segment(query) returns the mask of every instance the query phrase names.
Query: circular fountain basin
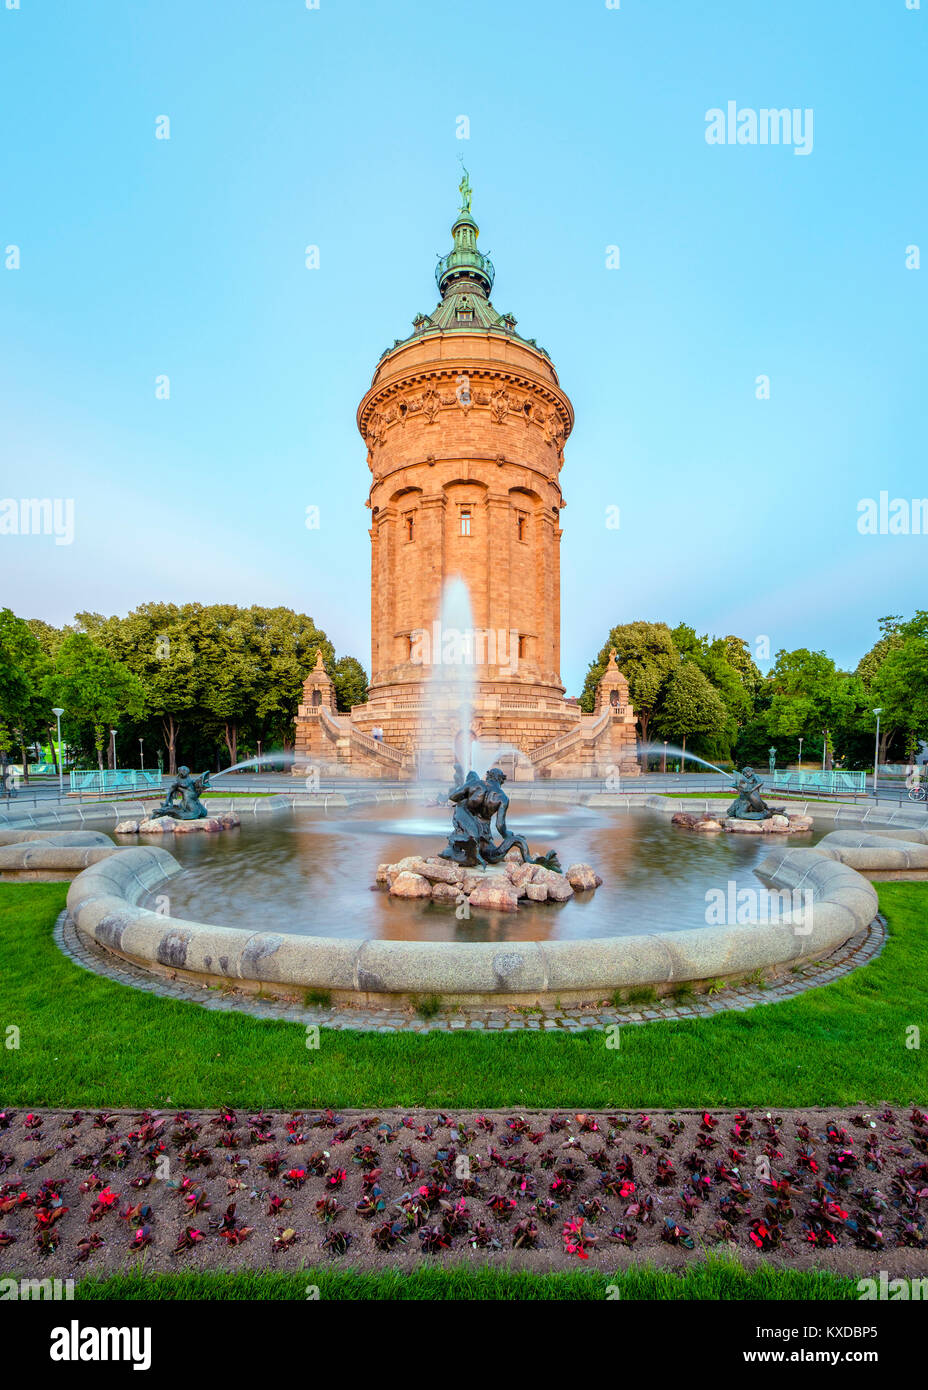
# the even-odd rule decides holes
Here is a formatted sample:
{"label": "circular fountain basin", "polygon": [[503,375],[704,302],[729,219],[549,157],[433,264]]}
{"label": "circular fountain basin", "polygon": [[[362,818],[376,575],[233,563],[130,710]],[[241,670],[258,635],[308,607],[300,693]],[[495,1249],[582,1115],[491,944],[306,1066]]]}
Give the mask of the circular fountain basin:
{"label": "circular fountain basin", "polygon": [[[451,904],[396,899],[374,888],[378,865],[413,855],[435,855],[443,846],[448,824],[448,808],[390,804],[302,811],[261,824],[246,818],[234,835],[165,845],[183,867],[169,888],[170,914],[247,930],[260,929],[319,937],[448,942],[576,940],[706,928],[707,892],[762,888],[755,871],[771,849],[766,840],[688,835],[655,811],[602,810],[537,802],[521,806],[515,802],[509,817],[539,855],[556,848],[562,864],[589,863],[604,880],[595,893],[579,893],[565,903],[521,904],[516,914],[474,909],[463,920]],[[814,843],[818,836],[813,832],[802,843]]]}
{"label": "circular fountain basin", "polygon": [[[435,850],[447,828],[447,810],[384,805],[300,813],[218,837],[184,838],[168,852],[154,845],[123,850],[78,875],[69,891],[68,912],[83,936],[152,970],[204,982],[231,983],[244,990],[267,989],[299,999],[306,990],[326,990],[334,1000],[374,1004],[439,994],[447,1003],[517,1003],[593,1002],[645,984],[663,992],[680,985],[774,973],[830,953],[867,926],[877,913],[876,893],[859,872],[811,847],[777,846],[751,838],[694,836],[671,826],[666,816],[642,808],[631,812],[514,803],[509,817],[541,853],[556,845],[563,862],[591,862],[605,881],[595,894],[579,894],[563,904],[526,905],[509,915],[475,911],[462,922],[451,905],[392,900],[372,887],[378,862]],[[759,898],[766,887],[794,897],[773,921],[762,911],[733,912],[746,890]]]}

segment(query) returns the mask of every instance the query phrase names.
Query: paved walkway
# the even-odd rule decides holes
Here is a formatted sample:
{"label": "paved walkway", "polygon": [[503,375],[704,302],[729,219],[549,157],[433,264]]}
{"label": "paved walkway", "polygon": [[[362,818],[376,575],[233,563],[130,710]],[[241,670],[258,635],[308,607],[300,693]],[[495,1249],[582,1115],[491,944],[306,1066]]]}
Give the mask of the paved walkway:
{"label": "paved walkway", "polygon": [[335,1029],[371,1030],[385,1032],[560,1030],[574,1032],[663,1020],[701,1018],[785,1000],[837,979],[878,956],[886,940],[885,922],[879,914],[868,927],[824,960],[795,967],[784,977],[765,985],[726,986],[717,994],[703,994],[676,1002],[671,998],[617,1007],[608,1002],[586,1007],[535,1008],[515,1007],[440,1008],[435,1015],[426,1019],[412,1009],[340,1006],[306,1007],[284,998],[258,998],[231,988],[224,990],[154,975],[86,941],[62,911],[53,930],[56,943],[77,965],[121,983],[164,997],[195,1003],[204,1008],[234,1011],[257,1018],[280,1020]]}

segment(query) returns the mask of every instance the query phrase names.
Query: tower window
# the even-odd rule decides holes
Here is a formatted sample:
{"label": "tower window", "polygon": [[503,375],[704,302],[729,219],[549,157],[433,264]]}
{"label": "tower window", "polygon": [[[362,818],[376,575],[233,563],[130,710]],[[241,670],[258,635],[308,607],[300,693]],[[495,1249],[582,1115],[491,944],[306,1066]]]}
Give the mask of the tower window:
{"label": "tower window", "polygon": [[463,536],[471,536],[471,526],[472,514],[470,508],[462,508],[460,514],[460,534]]}
{"label": "tower window", "polygon": [[411,542],[414,538],[414,513],[408,512],[405,517],[406,540]]}
{"label": "tower window", "polygon": [[519,541],[525,541],[526,537],[526,520],[525,516],[520,514],[517,518],[517,537]]}

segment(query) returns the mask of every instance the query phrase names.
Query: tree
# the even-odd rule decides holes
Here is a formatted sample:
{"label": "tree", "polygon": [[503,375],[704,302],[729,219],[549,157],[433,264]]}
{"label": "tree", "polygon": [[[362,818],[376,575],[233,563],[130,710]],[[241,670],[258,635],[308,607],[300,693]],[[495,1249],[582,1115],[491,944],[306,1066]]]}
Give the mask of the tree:
{"label": "tree", "polygon": [[[915,752],[919,739],[928,738],[928,612],[919,609],[911,619],[894,626],[888,648],[870,683],[868,705],[881,707],[881,719],[890,727],[901,732],[905,740],[904,753],[908,758]],[[887,744],[881,736],[880,759],[885,762]],[[869,721],[875,724],[875,718],[868,709]]]}
{"label": "tree", "polygon": [[24,780],[28,781],[29,744],[40,735],[44,741],[52,723],[51,702],[43,693],[43,687],[50,669],[50,663],[29,623],[19,618],[7,607],[0,611],[0,747],[5,754],[17,746],[21,750]]}
{"label": "tree", "polygon": [[715,688],[693,660],[684,659],[675,667],[667,682],[661,710],[657,720],[659,732],[669,738],[682,740],[681,748],[685,754],[687,739],[699,735],[718,736],[725,728],[728,716],[724,703]]}
{"label": "tree", "polygon": [[76,620],[141,681],[145,696],[144,715],[157,722],[158,733],[163,739],[168,755],[168,771],[173,775],[177,769],[177,739],[182,720],[195,709],[198,698],[198,681],[194,652],[190,641],[186,613],[197,604],[182,610],[173,604],[150,603],[141,606],[123,618],[100,619],[99,615],[79,613]]}
{"label": "tree", "polygon": [[838,669],[832,659],[823,652],[798,649],[792,652],[779,651],[769,677],[772,694],[768,722],[772,734],[798,739],[801,734],[808,744],[823,739],[825,770],[833,769],[835,749],[840,746],[843,736],[856,725],[866,704],[866,693],[861,679]]}
{"label": "tree", "polygon": [[333,665],[330,673],[335,689],[337,709],[342,712],[349,712],[352,706],[367,703],[368,680],[364,668],[359,660],[351,656],[345,656],[338,659]]}
{"label": "tree", "polygon": [[706,751],[714,758],[729,759],[740,729],[753,712],[755,693],[754,677],[760,680],[760,674],[747,652],[744,640],[733,637],[710,639],[706,634],[698,638],[693,628],[681,623],[672,632],[674,643],[681,656],[694,662],[717,691],[725,707],[727,717],[723,725],[704,746]]}
{"label": "tree", "polygon": [[91,726],[99,768],[103,770],[103,753],[107,729],[124,716],[138,716],[144,708],[144,692],[140,682],[127,667],[115,659],[86,633],[72,633],[59,646],[54,667],[45,680],[44,693],[65,709],[68,725],[85,723]]}
{"label": "tree", "polygon": [[749,644],[743,639],[733,635],[729,635],[722,639],[728,663],[739,675],[753,702],[764,683],[764,678],[750,654]]}
{"label": "tree", "polygon": [[303,683],[314,662],[316,650],[321,648],[327,669],[334,673],[334,648],[324,633],[316,627],[311,616],[282,607],[270,609],[255,607],[249,610],[262,678],[254,712],[253,731],[268,749],[275,744],[287,751],[293,744],[297,709],[301,699]]}
{"label": "tree", "polygon": [[[902,647],[905,640],[900,630],[901,615],[888,615],[878,620],[881,636],[859,662],[855,673],[863,683],[872,707],[882,704],[879,748],[876,754],[880,763],[888,761],[888,750],[898,733],[906,727],[906,704],[879,691],[888,691],[895,682],[892,666],[881,676],[885,662],[890,655]],[[875,716],[868,723],[875,725]]]}
{"label": "tree", "polygon": [[135,731],[164,740],[170,772],[176,771],[179,744],[183,741],[185,761],[213,760],[218,748],[224,745],[231,765],[239,761],[240,747],[261,741],[266,748],[292,746],[295,720],[303,682],[320,646],[327,664],[334,662],[334,648],[310,617],[284,607],[268,608],[253,606],[152,603],[143,605],[124,618],[79,613],[78,622],[139,677],[145,688],[147,721]]}
{"label": "tree", "polygon": [[665,684],[679,659],[668,624],[638,621],[613,627],[595,662],[591,663],[580,700],[580,709],[590,713],[594,705],[596,687],[608,663],[610,650],[616,649],[618,666],[628,681],[630,699],[636,713],[643,745],[647,744],[650,724],[659,705]]}

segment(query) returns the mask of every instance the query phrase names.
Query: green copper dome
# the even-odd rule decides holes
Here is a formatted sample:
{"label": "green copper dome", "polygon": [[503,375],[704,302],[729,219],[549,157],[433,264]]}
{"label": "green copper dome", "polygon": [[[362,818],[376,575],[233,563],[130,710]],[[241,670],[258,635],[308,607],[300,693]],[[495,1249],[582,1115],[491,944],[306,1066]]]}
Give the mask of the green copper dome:
{"label": "green copper dome", "polygon": [[456,288],[461,280],[473,282],[469,287],[488,298],[494,282],[494,271],[492,262],[477,249],[479,229],[471,214],[472,191],[468,175],[465,168],[459,190],[463,199],[458,217],[452,227],[453,249],[438,261],[435,274],[439,291],[444,300],[448,292],[457,292]]}
{"label": "green copper dome", "polygon": [[472,190],[466,169],[460,186],[461,206],[452,227],[453,247],[446,255],[439,257],[435,273],[441,301],[431,314],[418,314],[413,321],[413,334],[408,338],[395,340],[382,356],[412,339],[434,332],[496,332],[526,343],[538,351],[548,355],[534,340],[523,338],[515,332],[516,319],[510,314],[499,314],[488,299],[494,283],[495,273],[492,261],[477,249],[479,229],[471,213]]}

